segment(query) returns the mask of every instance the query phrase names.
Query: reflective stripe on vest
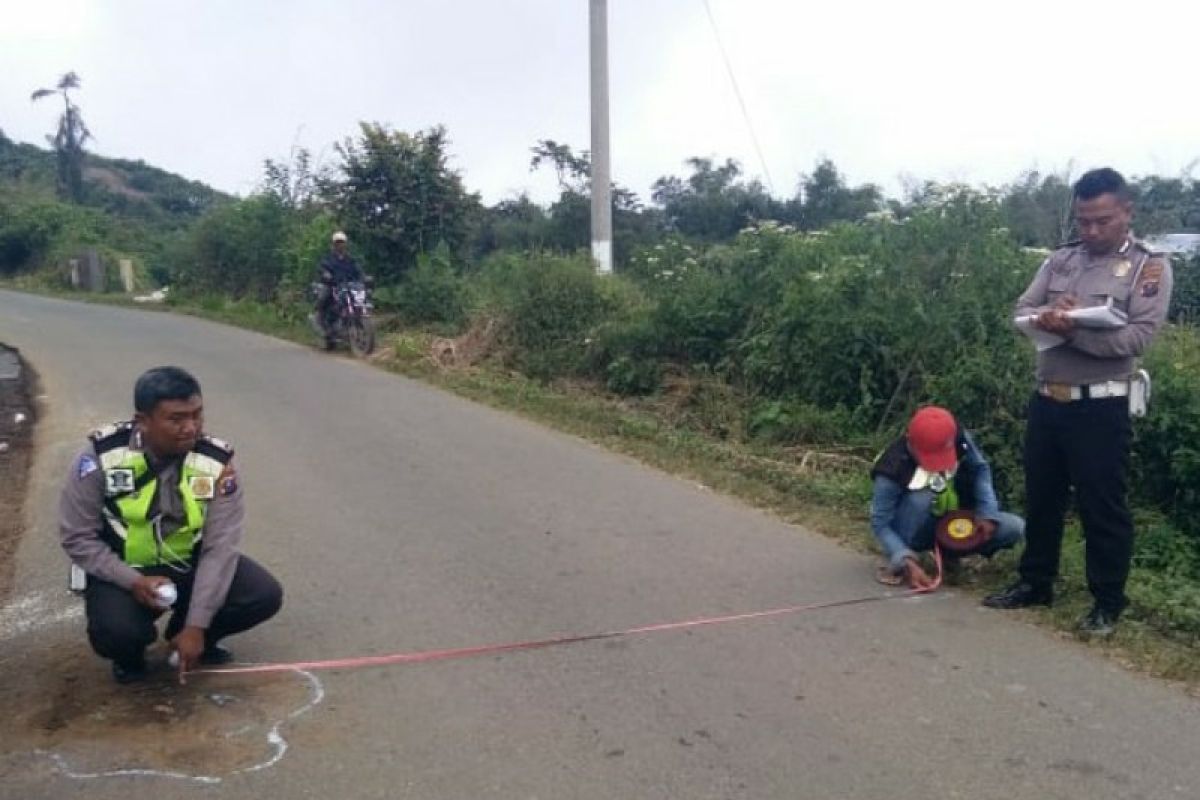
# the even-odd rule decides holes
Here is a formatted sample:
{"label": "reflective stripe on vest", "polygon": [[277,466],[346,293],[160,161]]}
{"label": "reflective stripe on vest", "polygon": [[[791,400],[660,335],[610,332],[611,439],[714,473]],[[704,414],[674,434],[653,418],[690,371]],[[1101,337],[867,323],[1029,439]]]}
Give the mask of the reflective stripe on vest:
{"label": "reflective stripe on vest", "polygon": [[164,538],[156,528],[158,520],[148,515],[158,487],[158,478],[149,472],[149,466],[143,453],[126,447],[116,447],[99,455],[106,477],[106,486],[111,485],[108,476],[115,471],[133,472],[133,490],[107,497],[105,505],[105,520],[113,533],[123,541],[122,558],[130,566],[143,567],[191,560],[197,544],[201,539],[206,515],[208,499],[197,498],[192,488],[193,478],[207,478],[213,487],[225,465],[219,460],[194,452],[188,454],[181,465],[179,489],[185,514],[184,524]]}

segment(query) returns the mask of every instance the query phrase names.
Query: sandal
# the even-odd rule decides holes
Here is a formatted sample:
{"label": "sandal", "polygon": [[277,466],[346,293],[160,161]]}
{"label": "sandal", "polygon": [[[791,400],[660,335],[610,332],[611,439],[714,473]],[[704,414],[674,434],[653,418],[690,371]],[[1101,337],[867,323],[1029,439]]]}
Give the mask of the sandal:
{"label": "sandal", "polygon": [[875,574],[875,578],[877,582],[884,585],[893,587],[903,585],[906,581],[906,576],[902,573],[895,573],[891,570],[890,566],[885,564],[877,567]]}

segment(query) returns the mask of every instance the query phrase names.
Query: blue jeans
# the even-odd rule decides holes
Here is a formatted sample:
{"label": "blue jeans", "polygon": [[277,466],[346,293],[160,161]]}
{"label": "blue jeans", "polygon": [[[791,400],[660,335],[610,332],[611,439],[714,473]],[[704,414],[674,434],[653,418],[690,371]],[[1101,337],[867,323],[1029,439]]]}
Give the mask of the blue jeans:
{"label": "blue jeans", "polygon": [[[914,557],[917,551],[931,550],[933,546],[937,519],[931,512],[933,493],[929,489],[916,491],[906,491],[897,505],[890,527],[895,536],[880,537],[890,567],[895,571],[901,570],[905,557]],[[992,537],[974,552],[989,558],[1000,550],[1012,547],[1023,539],[1025,523],[1021,516],[999,511],[996,530]]]}

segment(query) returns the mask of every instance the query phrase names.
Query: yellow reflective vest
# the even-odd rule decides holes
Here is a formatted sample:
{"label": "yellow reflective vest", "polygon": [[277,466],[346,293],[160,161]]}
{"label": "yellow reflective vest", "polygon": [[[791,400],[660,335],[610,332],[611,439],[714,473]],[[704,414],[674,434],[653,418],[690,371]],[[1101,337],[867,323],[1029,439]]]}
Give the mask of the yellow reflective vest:
{"label": "yellow reflective vest", "polygon": [[157,515],[151,516],[153,502],[159,489],[159,479],[142,450],[133,447],[135,434],[133,422],[122,422],[96,431],[90,437],[100,466],[104,474],[104,528],[100,537],[120,555],[124,562],[134,567],[147,567],[191,561],[203,533],[208,504],[219,492],[218,480],[233,454],[232,448],[214,437],[202,436],[184,458],[179,471],[179,489],[186,519],[179,528],[164,536]]}

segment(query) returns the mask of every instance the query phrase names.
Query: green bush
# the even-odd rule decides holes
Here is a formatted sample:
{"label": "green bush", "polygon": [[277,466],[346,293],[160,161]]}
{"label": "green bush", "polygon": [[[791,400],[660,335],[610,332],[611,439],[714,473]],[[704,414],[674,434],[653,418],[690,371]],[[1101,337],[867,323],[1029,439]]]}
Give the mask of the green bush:
{"label": "green bush", "polygon": [[130,237],[119,224],[97,211],[54,200],[31,197],[0,198],[0,274],[13,274],[42,267],[65,263],[67,259],[76,257],[84,249],[104,249],[114,254],[130,244]]}
{"label": "green bush", "polygon": [[249,298],[265,301],[273,298],[288,265],[288,248],[297,219],[273,195],[257,195],[231,204],[217,207],[203,217],[192,231],[184,262],[177,265],[173,277],[177,286],[186,293],[197,294],[208,292],[222,293],[235,298]]}
{"label": "green bush", "polygon": [[609,362],[606,368],[606,388],[616,394],[628,396],[651,394],[659,388],[662,377],[661,365],[655,359],[639,359],[626,355],[622,355]]}
{"label": "green bush", "polygon": [[1200,323],[1200,254],[1190,259],[1178,258],[1173,260],[1174,283],[1170,314],[1173,321],[1195,325]]}
{"label": "green bush", "polygon": [[618,278],[597,276],[588,258],[531,254],[527,256],[502,255],[491,259],[485,264],[479,279],[480,309],[503,319],[512,341],[514,363],[532,377],[546,379],[578,373],[585,368],[587,349],[593,329],[608,316],[618,310],[628,291],[616,285]]}
{"label": "green bush", "polygon": [[406,274],[398,286],[387,290],[381,290],[376,293],[376,302],[382,309],[396,311],[404,321],[413,324],[441,323],[453,326],[460,325],[467,318],[468,298],[465,281],[455,272],[448,248],[440,247],[434,253],[418,255],[416,266]]}
{"label": "green bush", "polygon": [[852,414],[844,408],[838,407],[827,409],[792,400],[769,399],[760,401],[750,410],[747,429],[751,436],[764,441],[783,444],[801,443],[819,445],[847,445],[863,438],[856,430]]}
{"label": "green bush", "polygon": [[1153,379],[1153,390],[1148,416],[1134,425],[1133,494],[1137,501],[1168,512],[1175,524],[1193,537],[1194,542],[1200,547],[1200,331],[1190,325],[1165,329],[1148,354],[1144,362]]}
{"label": "green bush", "polygon": [[[336,219],[326,211],[307,216],[293,213],[289,215],[291,222],[284,228],[285,234],[280,246],[281,271],[280,290],[290,294],[304,294],[312,282],[318,280],[318,268],[321,261],[330,251],[331,236],[338,228]],[[351,253],[366,272],[368,267],[351,246]]]}

